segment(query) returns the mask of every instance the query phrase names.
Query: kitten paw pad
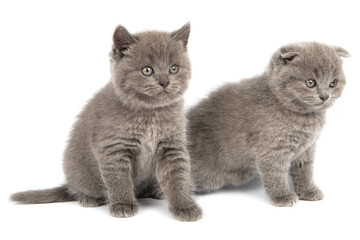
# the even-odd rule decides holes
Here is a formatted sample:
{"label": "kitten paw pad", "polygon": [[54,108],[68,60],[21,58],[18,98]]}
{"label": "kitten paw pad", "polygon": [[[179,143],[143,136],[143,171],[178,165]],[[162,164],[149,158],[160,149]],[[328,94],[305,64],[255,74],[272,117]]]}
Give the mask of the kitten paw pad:
{"label": "kitten paw pad", "polygon": [[170,208],[170,212],[174,215],[175,218],[181,221],[187,222],[190,221],[196,221],[200,219],[202,215],[202,211],[199,206],[195,205],[192,206],[187,208],[173,207]]}
{"label": "kitten paw pad", "polygon": [[324,196],[323,192],[318,188],[316,187],[311,189],[310,189],[304,192],[298,193],[299,199],[304,200],[311,201],[315,201],[322,200]]}
{"label": "kitten paw pad", "polygon": [[131,217],[137,214],[138,210],[138,205],[135,203],[116,203],[110,205],[110,211],[111,215],[115,217],[124,218]]}
{"label": "kitten paw pad", "polygon": [[295,205],[298,199],[296,195],[296,194],[293,193],[285,195],[276,197],[272,197],[271,200],[273,204],[274,205],[280,207],[290,207]]}

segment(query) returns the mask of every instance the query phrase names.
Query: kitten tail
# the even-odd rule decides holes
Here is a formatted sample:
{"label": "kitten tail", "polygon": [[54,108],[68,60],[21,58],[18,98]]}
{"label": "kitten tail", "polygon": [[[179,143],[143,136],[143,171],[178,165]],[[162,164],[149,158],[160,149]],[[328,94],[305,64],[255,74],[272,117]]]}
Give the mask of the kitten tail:
{"label": "kitten tail", "polygon": [[21,192],[11,195],[10,200],[21,204],[34,204],[47,203],[60,202],[75,201],[76,199],[75,195],[69,193],[68,189],[66,185],[62,186],[50,189],[42,190],[37,190]]}

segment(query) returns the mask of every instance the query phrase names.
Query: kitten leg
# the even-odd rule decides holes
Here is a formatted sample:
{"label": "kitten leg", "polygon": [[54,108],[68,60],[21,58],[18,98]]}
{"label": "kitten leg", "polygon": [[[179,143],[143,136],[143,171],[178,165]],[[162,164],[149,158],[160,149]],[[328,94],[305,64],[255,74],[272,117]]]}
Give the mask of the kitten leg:
{"label": "kitten leg", "polygon": [[132,178],[132,162],[136,155],[140,150],[140,143],[137,139],[121,138],[117,138],[113,142],[106,141],[106,144],[102,143],[100,149],[98,152],[97,156],[102,177],[107,190],[108,197],[110,205],[110,213],[115,217],[130,217],[135,215],[138,211],[138,205],[136,200]]}
{"label": "kitten leg", "polygon": [[293,182],[295,192],[296,192],[300,199],[305,200],[314,201],[323,199],[323,194],[321,190],[314,184],[313,179],[313,165],[314,151],[314,147],[310,147],[300,156],[292,162],[290,171]]}
{"label": "kitten leg", "polygon": [[285,207],[293,206],[297,202],[297,197],[295,193],[291,192],[289,185],[289,177],[288,179],[290,165],[289,161],[283,160],[285,161],[279,161],[273,160],[277,158],[272,158],[272,160],[268,160],[256,161],[257,167],[259,172],[267,194],[274,206]]}
{"label": "kitten leg", "polygon": [[159,143],[156,155],[156,177],[165,196],[169,203],[169,210],[178,220],[185,221],[195,221],[201,218],[202,211],[192,198],[192,193],[190,183],[190,164],[188,154],[186,150],[185,145],[182,141],[163,141]]}

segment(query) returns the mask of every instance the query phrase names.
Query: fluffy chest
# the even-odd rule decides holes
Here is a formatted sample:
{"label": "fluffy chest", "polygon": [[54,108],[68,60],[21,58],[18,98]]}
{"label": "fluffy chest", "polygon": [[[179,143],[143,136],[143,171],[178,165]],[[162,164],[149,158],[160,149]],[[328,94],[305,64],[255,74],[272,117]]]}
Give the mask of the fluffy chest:
{"label": "fluffy chest", "polygon": [[308,148],[314,144],[320,133],[324,122],[322,115],[308,115],[292,114],[273,111],[274,112],[267,112],[267,115],[258,118],[259,120],[256,125],[252,125],[252,131],[249,132],[248,143],[254,157],[263,158],[272,158],[292,160],[296,158]]}
{"label": "fluffy chest", "polygon": [[182,123],[181,118],[178,117],[178,112],[173,112],[177,109],[166,108],[166,109],[135,111],[120,115],[118,127],[120,126],[121,134],[137,140],[140,145],[133,164],[133,177],[140,182],[153,176],[155,172],[156,159],[155,158],[159,142],[165,139],[176,137],[179,133],[179,131],[186,131],[182,127]]}
{"label": "fluffy chest", "polygon": [[305,151],[308,148],[314,144],[318,137],[322,128],[322,121],[316,118],[310,117],[308,118],[290,119],[281,125],[278,130],[277,140],[273,149],[277,151],[283,155],[287,155],[291,159],[295,158]]}
{"label": "fluffy chest", "polygon": [[134,175],[136,179],[140,182],[153,177],[155,173],[156,160],[156,156],[159,142],[165,139],[169,138],[169,136],[174,137],[176,133],[171,130],[171,126],[165,122],[153,124],[144,125],[140,128],[136,128],[136,134],[140,143],[140,150],[136,157],[136,160],[134,166]]}
{"label": "fluffy chest", "polygon": [[309,147],[314,144],[319,134],[319,131],[314,128],[309,127],[307,128],[300,128],[294,127],[291,129],[289,129],[289,131],[285,133],[280,141],[281,145],[289,148],[295,157],[296,156],[300,154],[300,153],[304,151]]}

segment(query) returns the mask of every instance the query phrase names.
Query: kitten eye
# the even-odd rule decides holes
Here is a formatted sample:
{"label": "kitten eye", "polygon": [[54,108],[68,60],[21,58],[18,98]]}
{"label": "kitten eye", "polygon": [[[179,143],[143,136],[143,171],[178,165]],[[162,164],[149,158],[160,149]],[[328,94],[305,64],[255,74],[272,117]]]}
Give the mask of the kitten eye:
{"label": "kitten eye", "polygon": [[141,70],[141,71],[145,76],[149,76],[153,74],[153,69],[151,67],[147,66],[148,67],[143,67]]}
{"label": "kitten eye", "polygon": [[312,88],[316,86],[316,81],[314,80],[309,79],[311,80],[306,80],[305,83],[307,87]]}
{"label": "kitten eye", "polygon": [[174,74],[178,72],[179,68],[179,67],[175,65],[171,65],[173,66],[170,66],[169,71],[170,73]]}
{"label": "kitten eye", "polygon": [[336,85],[337,87],[338,81],[337,79],[336,79],[334,79],[330,82],[329,87],[334,88]]}

